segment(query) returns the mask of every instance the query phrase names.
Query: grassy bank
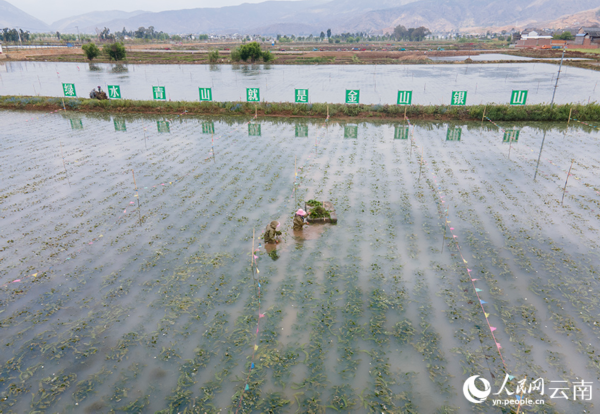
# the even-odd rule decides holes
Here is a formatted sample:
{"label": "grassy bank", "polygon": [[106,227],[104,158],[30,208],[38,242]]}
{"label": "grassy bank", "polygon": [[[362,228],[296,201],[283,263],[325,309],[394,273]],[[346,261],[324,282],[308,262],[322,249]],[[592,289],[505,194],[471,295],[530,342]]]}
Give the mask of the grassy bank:
{"label": "grassy bank", "polygon": [[308,117],[325,118],[328,112],[331,118],[382,119],[403,119],[405,113],[411,119],[436,120],[481,120],[484,114],[495,121],[567,121],[572,108],[572,116],[582,121],[600,122],[600,105],[595,102],[587,105],[577,104],[556,105],[551,110],[550,105],[538,105],[516,106],[490,104],[459,107],[439,105],[424,106],[414,105],[407,107],[395,105],[352,105],[319,103],[307,104],[268,102],[255,103],[237,102],[187,102],[183,101],[167,102],[128,100],[116,100],[104,101],[76,98],[35,97],[13,96],[1,96],[0,101],[0,109],[11,109],[49,111],[62,110],[80,112],[139,113],[152,114],[179,114],[184,113],[202,115],[229,115],[252,116],[256,113],[260,116]]}

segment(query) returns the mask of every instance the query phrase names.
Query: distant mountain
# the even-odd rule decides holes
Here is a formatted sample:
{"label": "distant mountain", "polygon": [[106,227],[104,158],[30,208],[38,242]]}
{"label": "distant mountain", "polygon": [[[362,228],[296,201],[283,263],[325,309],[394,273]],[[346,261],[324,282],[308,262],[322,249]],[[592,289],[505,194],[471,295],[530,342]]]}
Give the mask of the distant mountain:
{"label": "distant mountain", "polygon": [[[308,8],[318,6],[323,1],[315,0],[307,0],[305,1],[267,1],[262,3],[252,4],[247,3],[235,6],[216,8],[202,8],[151,13],[146,13],[127,19],[120,19],[102,23],[113,31],[120,30],[125,27],[129,30],[134,30],[140,27],[154,26],[156,30],[172,33],[247,33],[252,28],[290,21],[295,21],[294,16]],[[308,23],[301,21],[297,21],[296,23]]]}
{"label": "distant mountain", "polygon": [[59,20],[51,24],[51,30],[63,33],[77,33],[77,26],[79,29],[80,33],[95,33],[95,28],[97,27],[101,29],[104,27],[102,23],[109,21],[120,19],[126,19],[134,17],[147,12],[143,11],[126,12],[114,10],[115,11],[106,11],[92,12]]}
{"label": "distant mountain", "polygon": [[344,30],[356,31],[364,30],[368,27],[377,26],[391,32],[395,26],[401,24],[407,27],[417,27],[422,25],[437,31],[467,30],[473,28],[480,28],[512,25],[516,27],[532,26],[542,22],[558,18],[568,13],[575,13],[598,6],[598,0],[569,0],[567,4],[564,0],[422,0],[417,2],[394,8],[372,11],[366,13],[344,23]]}
{"label": "distant mountain", "polygon": [[539,26],[546,28],[569,28],[592,27],[600,27],[600,8],[597,8],[570,15],[563,16],[557,19],[542,24]]}
{"label": "distant mountain", "polygon": [[80,32],[94,33],[96,28],[108,27],[112,31],[135,30],[141,27],[154,26],[155,30],[174,34],[197,33],[220,34],[316,34],[331,28],[334,33],[353,32],[381,33],[390,31],[399,24],[409,27],[427,26],[430,30],[444,32],[478,30],[483,28],[508,26],[515,27],[534,26],[598,7],[598,0],[329,0],[303,0],[299,1],[274,1],[217,8],[202,8],[157,12],[106,12],[90,13],[53,23],[52,27],[64,33],[75,32],[78,25]]}
{"label": "distant mountain", "polygon": [[3,0],[0,0],[0,28],[16,28],[32,32],[49,32],[50,30],[49,26],[45,23],[24,12],[11,4]]}

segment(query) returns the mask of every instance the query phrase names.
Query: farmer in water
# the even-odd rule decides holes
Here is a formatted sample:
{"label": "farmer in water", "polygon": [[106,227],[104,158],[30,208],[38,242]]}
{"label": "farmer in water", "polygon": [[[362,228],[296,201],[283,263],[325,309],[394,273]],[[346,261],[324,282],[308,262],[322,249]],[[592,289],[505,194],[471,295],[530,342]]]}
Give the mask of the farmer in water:
{"label": "farmer in water", "polygon": [[293,222],[293,230],[302,230],[304,226],[309,224],[305,221],[307,214],[304,210],[300,209],[295,213],[295,214]]}
{"label": "farmer in water", "polygon": [[265,243],[279,243],[278,236],[279,236],[283,233],[282,232],[277,230],[280,224],[278,221],[273,221],[268,225],[267,226],[264,235],[264,239]]}

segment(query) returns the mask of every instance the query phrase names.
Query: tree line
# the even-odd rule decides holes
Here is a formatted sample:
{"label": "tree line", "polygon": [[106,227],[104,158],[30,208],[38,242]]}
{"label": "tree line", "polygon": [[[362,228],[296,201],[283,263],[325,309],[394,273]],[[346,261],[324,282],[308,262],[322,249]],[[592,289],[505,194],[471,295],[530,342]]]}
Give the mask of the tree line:
{"label": "tree line", "polygon": [[4,28],[0,33],[0,40],[10,42],[29,41],[30,37],[30,31],[24,31],[21,29],[14,29]]}
{"label": "tree line", "polygon": [[397,40],[423,41],[425,37],[431,34],[431,31],[427,28],[423,26],[416,28],[411,28],[407,29],[404,25],[399,25],[395,27],[392,36]]}

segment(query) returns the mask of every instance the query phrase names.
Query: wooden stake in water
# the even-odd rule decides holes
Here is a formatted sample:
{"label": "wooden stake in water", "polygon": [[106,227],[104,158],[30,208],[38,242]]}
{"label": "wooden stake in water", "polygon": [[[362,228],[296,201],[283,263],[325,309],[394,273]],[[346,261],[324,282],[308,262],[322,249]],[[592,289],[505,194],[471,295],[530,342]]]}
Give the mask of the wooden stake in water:
{"label": "wooden stake in water", "polygon": [[70,187],[71,187],[67,171],[64,158],[62,147],[62,142],[60,142],[61,157],[63,162],[63,166],[65,171],[66,176],[69,186]]}
{"label": "wooden stake in water", "polygon": [[569,126],[572,113],[572,108],[570,108],[569,116],[568,121],[563,137],[563,140],[566,136],[566,134]]}
{"label": "wooden stake in water", "polygon": [[251,261],[251,265],[254,266],[254,255],[255,247],[254,249],[255,233],[255,228],[253,228],[252,248]]}
{"label": "wooden stake in water", "polygon": [[544,144],[547,131],[545,129],[543,139],[541,145],[539,154],[537,162],[536,170],[534,176],[534,181],[536,181],[537,174],[538,172],[539,164]]}
{"label": "wooden stake in water", "polygon": [[420,180],[422,171],[423,159],[423,148],[422,146],[421,155],[420,165],[419,176],[419,182]]}
{"label": "wooden stake in water", "polygon": [[137,198],[138,213],[139,217],[139,223],[141,227],[141,213],[140,206],[139,195],[137,186],[135,178],[134,170],[132,168],[132,173],[134,185],[136,193],[135,197]]}
{"label": "wooden stake in water", "polygon": [[211,134],[211,148],[214,162],[216,163],[215,153],[214,148],[214,136],[215,135]]}
{"label": "wooden stake in water", "polygon": [[556,80],[555,87],[554,85],[554,90],[551,103],[551,108],[549,109],[553,109],[556,90],[558,86],[558,82],[559,80],[563,62],[564,56],[566,49],[567,48],[563,48],[562,56],[561,59],[557,75]]}
{"label": "wooden stake in water", "polygon": [[482,124],[483,124],[485,117],[485,115],[487,107],[486,105],[484,108],[482,119]]}
{"label": "wooden stake in water", "polygon": [[568,172],[566,179],[565,184],[563,191],[563,197],[562,195],[561,205],[563,205],[564,198],[568,181],[568,177],[569,178],[573,163],[574,163],[574,159],[572,159],[571,165]]}

